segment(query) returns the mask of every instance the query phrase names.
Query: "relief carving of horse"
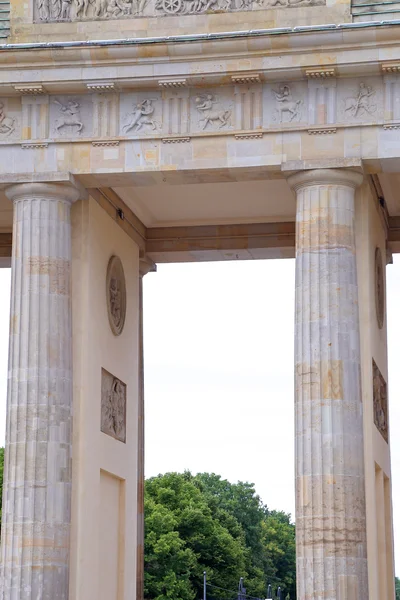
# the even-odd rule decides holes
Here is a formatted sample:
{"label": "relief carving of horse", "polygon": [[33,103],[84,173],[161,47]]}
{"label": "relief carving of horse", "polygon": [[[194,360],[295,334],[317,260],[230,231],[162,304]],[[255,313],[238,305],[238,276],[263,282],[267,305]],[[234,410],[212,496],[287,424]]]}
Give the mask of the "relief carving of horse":
{"label": "relief carving of horse", "polygon": [[228,109],[224,109],[216,110],[218,109],[213,109],[213,105],[217,103],[217,102],[212,95],[208,94],[208,95],[197,97],[195,101],[197,110],[200,111],[203,117],[198,123],[203,123],[203,131],[209,123],[211,125],[219,123],[219,129],[229,124],[232,111]]}

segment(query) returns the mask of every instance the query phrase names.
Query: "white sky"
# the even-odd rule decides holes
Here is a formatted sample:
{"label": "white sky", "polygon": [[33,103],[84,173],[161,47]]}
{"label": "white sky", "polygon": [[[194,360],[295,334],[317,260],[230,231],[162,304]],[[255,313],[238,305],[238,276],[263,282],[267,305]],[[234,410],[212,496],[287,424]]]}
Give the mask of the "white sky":
{"label": "white sky", "polygon": [[[170,471],[214,471],[231,481],[243,480],[255,483],[257,492],[268,506],[294,514],[294,415],[293,410],[294,260],[237,262],[159,265],[157,274],[148,274],[144,281],[146,432],[146,477]],[[396,572],[400,574],[400,370],[400,255],[387,269],[388,283],[389,371],[393,492],[397,565]],[[0,444],[4,444],[10,269],[0,269],[0,383]]]}

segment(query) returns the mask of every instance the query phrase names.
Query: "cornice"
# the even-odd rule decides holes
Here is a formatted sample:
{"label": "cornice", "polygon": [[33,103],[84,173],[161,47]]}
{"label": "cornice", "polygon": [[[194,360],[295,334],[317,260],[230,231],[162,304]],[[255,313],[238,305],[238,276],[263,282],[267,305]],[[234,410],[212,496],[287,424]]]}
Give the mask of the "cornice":
{"label": "cornice", "polygon": [[[302,53],[316,53],[329,51],[363,50],[380,49],[399,45],[400,20],[388,22],[347,23],[336,25],[321,25],[199,34],[136,38],[42,42],[0,44],[0,54],[10,54],[6,61],[0,61],[0,70],[16,68],[20,70],[41,66],[43,68],[77,65],[93,66],[98,65],[111,65],[117,62],[129,64],[151,64],[168,61],[172,63],[197,59],[200,55],[201,59],[224,57],[224,59],[254,56],[281,56]],[[383,56],[378,64],[386,62],[397,63],[400,57],[391,53],[387,58]],[[314,70],[315,62],[303,63],[301,68]],[[187,52],[180,50],[178,56],[175,50],[176,45],[186,46]],[[112,48],[112,56],[104,52],[104,48]],[[237,68],[230,74],[240,77]],[[182,78],[181,73],[175,73],[172,78]],[[90,52],[90,60],[88,64],[88,48]],[[15,53],[15,63],[11,58]],[[245,69],[242,76],[247,77]],[[332,68],[338,65],[328,65]]]}

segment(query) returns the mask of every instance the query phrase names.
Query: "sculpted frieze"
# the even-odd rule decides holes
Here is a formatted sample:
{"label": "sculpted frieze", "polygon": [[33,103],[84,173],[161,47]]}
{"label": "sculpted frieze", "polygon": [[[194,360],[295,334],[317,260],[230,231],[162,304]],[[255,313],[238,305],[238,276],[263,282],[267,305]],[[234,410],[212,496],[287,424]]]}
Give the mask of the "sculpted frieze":
{"label": "sculpted frieze", "polygon": [[17,109],[19,113],[21,109],[20,104],[20,100],[18,99],[19,107],[15,106],[15,99],[0,99],[0,141],[11,137],[12,138],[18,137],[20,132],[20,121],[17,117]]}
{"label": "sculpted frieze", "polygon": [[[166,143],[167,138],[186,139],[201,135],[222,135],[231,132],[236,136],[242,134],[305,130],[311,134],[334,133],[338,128],[376,124],[386,129],[398,127],[399,118],[392,120],[398,114],[383,107],[393,105],[393,94],[397,91],[396,82],[390,86],[379,77],[365,78],[361,80],[332,78],[327,82],[305,80],[272,82],[262,82],[259,74],[256,83],[229,85],[205,88],[191,87],[190,82],[185,80],[185,85],[173,86],[169,80],[150,89],[132,92],[119,92],[117,85],[103,93],[106,82],[97,83],[87,93],[71,95],[27,95],[16,97],[0,98],[0,143],[15,143],[16,139],[26,144],[31,140],[48,143],[64,140],[106,142],[127,139],[159,139]],[[21,130],[25,136],[21,140]]]}
{"label": "sculpted frieze", "polygon": [[191,95],[190,100],[191,109],[190,112],[190,127],[191,131],[208,131],[227,130],[234,127],[234,100],[232,88],[220,88],[217,95],[212,89],[201,93],[195,92]]}
{"label": "sculpted frieze", "polygon": [[138,135],[153,135],[162,131],[162,112],[161,93],[157,91],[151,94],[142,93],[128,94],[121,94],[120,99],[120,134],[133,136]]}
{"label": "sculpted frieze", "polygon": [[380,78],[368,78],[366,79],[353,81],[345,80],[339,80],[338,87],[338,120],[346,122],[372,122],[382,119],[383,115],[383,98],[382,87]]}
{"label": "sculpted frieze", "polygon": [[308,94],[307,85],[305,82],[288,83],[283,82],[276,84],[269,84],[264,86],[263,95],[263,125],[267,128],[275,128],[279,126],[291,125],[306,122],[306,110]]}
{"label": "sculpted frieze", "polygon": [[50,135],[54,138],[90,136],[93,130],[92,123],[92,102],[90,96],[66,96],[62,97],[50,97]]}
{"label": "sculpted frieze", "polygon": [[285,117],[287,114],[287,121],[291,122],[295,120],[299,121],[301,116],[301,107],[304,102],[300,99],[293,99],[290,86],[288,85],[281,85],[278,90],[272,90],[276,103],[274,119],[281,123],[285,121]]}
{"label": "sculpted frieze", "polygon": [[196,108],[200,116],[198,120],[198,125],[202,130],[219,128],[220,129],[231,125],[232,108],[226,108],[214,94],[207,93],[207,94],[198,95],[194,100]]}
{"label": "sculpted frieze", "polygon": [[35,22],[57,22],[81,20],[113,19],[124,18],[193,15],[199,14],[259,10],[271,8],[287,8],[303,6],[311,6],[326,5],[326,0],[33,0]]}

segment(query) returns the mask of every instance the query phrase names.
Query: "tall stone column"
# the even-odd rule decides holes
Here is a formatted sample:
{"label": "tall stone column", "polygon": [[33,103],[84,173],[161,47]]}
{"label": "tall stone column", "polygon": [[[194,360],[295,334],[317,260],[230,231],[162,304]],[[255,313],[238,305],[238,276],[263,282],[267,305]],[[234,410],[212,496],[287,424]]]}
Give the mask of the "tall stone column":
{"label": "tall stone column", "polygon": [[139,268],[139,385],[138,408],[138,456],[137,479],[137,561],[136,577],[137,579],[136,594],[136,600],[144,600],[144,492],[145,470],[145,412],[144,389],[144,358],[143,335],[143,277],[148,273],[156,270],[156,265],[147,257],[140,259]]}
{"label": "tall stone column", "polygon": [[297,198],[296,240],[295,408],[296,436],[296,515],[298,600],[365,600],[368,596],[363,434],[363,416],[361,390],[357,273],[356,268],[354,196],[356,187],[362,182],[362,174],[346,170],[324,169],[297,173],[289,178],[289,184],[295,190]]}
{"label": "tall stone column", "polygon": [[78,191],[71,185],[27,183],[10,186],[5,193],[14,203],[10,332],[5,460],[1,542],[1,600],[68,600],[69,584],[69,543],[71,504],[72,386],[70,267],[71,262],[70,204],[78,198]]}

